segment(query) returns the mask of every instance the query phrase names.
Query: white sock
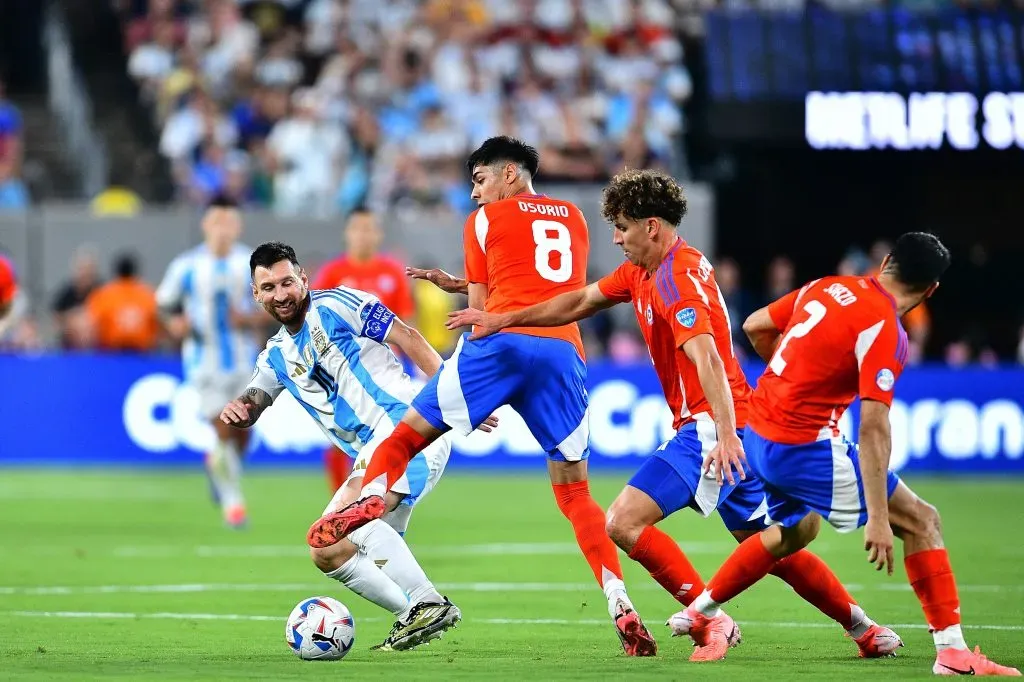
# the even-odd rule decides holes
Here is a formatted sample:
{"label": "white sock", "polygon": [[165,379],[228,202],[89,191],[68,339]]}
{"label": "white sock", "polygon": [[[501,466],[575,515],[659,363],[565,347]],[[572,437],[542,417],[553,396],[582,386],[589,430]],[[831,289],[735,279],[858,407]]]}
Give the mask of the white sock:
{"label": "white sock", "polygon": [[948,627],[942,630],[937,630],[932,632],[936,650],[940,652],[948,648],[959,649],[968,649],[967,645],[963,636],[960,623]]}
{"label": "white sock", "polygon": [[871,626],[875,624],[873,620],[869,618],[859,605],[851,604],[851,621],[854,625],[846,631],[855,639],[864,635]]}
{"label": "white sock", "polygon": [[404,591],[379,569],[372,559],[358,551],[354,556],[340,567],[325,575],[342,583],[353,592],[398,616],[404,613],[408,606],[408,599]]}
{"label": "white sock", "polygon": [[240,454],[234,440],[229,440],[222,443],[224,479],[224,486],[222,498],[223,506],[227,509],[244,505],[244,501],[241,488],[242,467]]}
{"label": "white sock", "polygon": [[377,519],[351,533],[348,537],[372,562],[379,566],[382,572],[408,595],[408,609],[423,601],[442,602],[443,598],[437,591],[420,566],[402,537],[389,524]]}
{"label": "white sock", "polygon": [[692,602],[692,607],[707,618],[715,618],[721,614],[720,604],[714,601],[711,597],[709,591],[705,590]]}
{"label": "white sock", "polygon": [[615,577],[609,572],[603,584],[603,590],[606,597],[610,616],[614,619],[616,615],[616,609],[617,603],[620,599],[626,603],[630,608],[634,608],[627,594],[623,580]]}

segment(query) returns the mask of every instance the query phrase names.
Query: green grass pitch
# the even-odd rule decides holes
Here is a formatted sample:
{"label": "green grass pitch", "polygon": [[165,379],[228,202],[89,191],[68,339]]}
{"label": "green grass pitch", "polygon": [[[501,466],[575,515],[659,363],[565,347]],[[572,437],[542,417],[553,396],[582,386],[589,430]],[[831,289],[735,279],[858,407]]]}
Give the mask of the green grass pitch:
{"label": "green grass pitch", "polygon": [[[862,661],[842,631],[771,576],[728,607],[744,630],[744,643],[720,663],[691,665],[689,640],[669,638],[663,622],[678,607],[639,566],[622,557],[630,595],[660,644],[654,659],[624,658],[608,617],[603,597],[574,543],[570,526],[557,512],[546,477],[450,473],[417,510],[407,537],[433,581],[464,610],[464,625],[427,647],[408,652],[370,652],[390,629],[391,616],[321,575],[309,562],[303,535],[329,498],[318,473],[257,471],[246,479],[251,526],[241,533],[223,528],[200,473],[6,470],[0,473],[0,670],[1,679],[269,679],[536,679],[863,679],[869,676],[927,678],[934,657],[933,646],[900,564],[893,578],[878,574],[867,565],[860,531],[843,536],[826,527],[813,547],[829,563],[872,617],[895,628],[907,643],[896,660]],[[909,484],[939,508],[959,584],[967,639],[1001,663],[1024,668],[1024,546],[1020,541],[1024,480],[910,478]],[[353,652],[342,662],[301,662],[283,641],[284,618],[300,599],[319,594],[332,595],[351,607],[358,631]],[[734,545],[719,519],[683,512],[664,523],[707,579]],[[600,475],[591,485],[598,501],[607,507],[628,476],[624,473]]]}

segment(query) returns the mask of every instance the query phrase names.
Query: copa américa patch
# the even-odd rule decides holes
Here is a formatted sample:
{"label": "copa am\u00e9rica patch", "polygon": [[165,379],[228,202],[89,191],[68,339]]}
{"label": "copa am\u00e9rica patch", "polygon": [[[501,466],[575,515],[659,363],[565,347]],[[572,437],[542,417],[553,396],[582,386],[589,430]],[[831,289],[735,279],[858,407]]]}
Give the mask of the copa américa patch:
{"label": "copa am\u00e9rica patch", "polygon": [[893,371],[887,368],[883,368],[876,374],[876,384],[880,390],[888,392],[891,391],[895,383],[895,377]]}
{"label": "copa am\u00e9rica patch", "polygon": [[678,311],[675,316],[678,323],[684,327],[688,328],[692,328],[696,321],[696,312],[694,308],[690,307]]}

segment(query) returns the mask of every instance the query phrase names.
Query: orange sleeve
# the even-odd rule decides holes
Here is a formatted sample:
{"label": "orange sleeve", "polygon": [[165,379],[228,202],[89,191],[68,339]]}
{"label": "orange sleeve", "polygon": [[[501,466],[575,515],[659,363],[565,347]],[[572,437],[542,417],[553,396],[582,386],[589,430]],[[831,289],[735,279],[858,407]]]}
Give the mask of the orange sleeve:
{"label": "orange sleeve", "polygon": [[666,269],[656,272],[657,288],[672,329],[676,348],[681,348],[690,339],[701,334],[713,334],[710,307],[708,301],[706,287],[701,287],[701,277],[698,273],[692,279],[684,268],[681,272],[671,272]]}
{"label": "orange sleeve", "polygon": [[905,334],[899,329],[894,318],[890,321],[888,319],[874,341],[862,356],[858,356],[859,370],[859,395],[862,400],[874,400],[891,406],[895,384],[902,371],[907,353],[907,342]]}
{"label": "orange sleeve", "polygon": [[488,224],[488,219],[483,206],[469,216],[465,224],[464,231],[465,277],[468,282],[487,284],[487,264],[484,249],[481,245],[482,240],[486,246],[486,240]]}
{"label": "orange sleeve", "polygon": [[310,288],[315,289],[328,289],[336,287],[339,283],[340,278],[336,271],[338,268],[338,260],[332,260],[322,266],[317,273],[310,284]]}
{"label": "orange sleeve", "polygon": [[601,292],[607,299],[619,302],[627,302],[632,300],[630,264],[624,261],[616,270],[602,278],[598,282],[598,287]]}
{"label": "orange sleeve", "polygon": [[796,289],[769,304],[768,307],[768,312],[776,328],[781,332],[786,329],[794,312],[795,306],[802,289]]}

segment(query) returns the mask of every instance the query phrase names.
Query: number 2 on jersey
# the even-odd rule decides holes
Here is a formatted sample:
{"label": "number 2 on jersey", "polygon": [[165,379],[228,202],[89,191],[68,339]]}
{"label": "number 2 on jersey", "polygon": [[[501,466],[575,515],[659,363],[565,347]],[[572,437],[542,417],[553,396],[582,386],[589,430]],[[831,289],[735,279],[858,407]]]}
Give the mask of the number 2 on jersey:
{"label": "number 2 on jersey", "polygon": [[781,341],[768,366],[776,375],[781,375],[787,365],[786,361],[782,356],[784,350],[791,339],[805,336],[823,319],[827,311],[826,307],[821,302],[813,300],[804,305],[803,310],[809,317],[804,321],[793,325]]}
{"label": "number 2 on jersey", "polygon": [[[544,279],[558,283],[564,283],[572,277],[572,267],[571,238],[568,228],[562,223],[549,220],[534,220],[532,224],[533,237],[536,245],[535,254],[535,266],[537,271]],[[557,268],[551,268],[550,255],[556,252],[559,256],[559,264]],[[555,232],[555,237],[549,236],[549,232]]]}

